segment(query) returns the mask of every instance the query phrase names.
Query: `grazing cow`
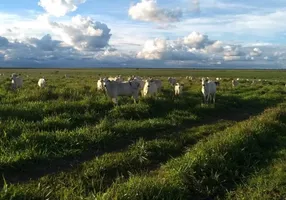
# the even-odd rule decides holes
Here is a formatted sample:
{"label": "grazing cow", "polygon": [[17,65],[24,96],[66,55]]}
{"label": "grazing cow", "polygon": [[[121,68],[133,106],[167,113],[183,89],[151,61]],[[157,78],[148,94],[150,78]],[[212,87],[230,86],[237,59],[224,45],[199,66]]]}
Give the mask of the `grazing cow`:
{"label": "grazing cow", "polygon": [[169,77],[168,76],[168,81],[173,87],[175,85],[177,81],[176,80],[175,78]]}
{"label": "grazing cow", "polygon": [[149,96],[151,96],[155,95],[158,91],[158,87],[155,81],[151,79],[152,80],[148,79],[150,80],[146,80],[144,86],[143,91],[143,95],[144,97]]}
{"label": "grazing cow", "polygon": [[112,100],[116,105],[118,104],[117,97],[120,96],[131,96],[133,97],[135,102],[137,102],[139,94],[139,88],[140,86],[138,82],[132,81],[121,83],[121,82],[106,80],[104,83],[106,93]]}
{"label": "grazing cow", "polygon": [[237,87],[238,85],[238,81],[236,80],[232,80],[232,85],[233,87]]}
{"label": "grazing cow", "polygon": [[216,86],[215,82],[211,81],[207,81],[207,80],[203,78],[202,81],[202,90],[201,90],[203,95],[204,101],[204,103],[208,103],[212,102],[215,103],[216,90]]}
{"label": "grazing cow", "polygon": [[179,95],[182,94],[183,89],[184,85],[185,84],[176,83],[175,86],[174,91],[175,89],[175,95]]}
{"label": "grazing cow", "polygon": [[41,78],[38,80],[38,85],[40,88],[44,88],[46,84],[46,80],[43,78],[45,77]]}
{"label": "grazing cow", "polygon": [[13,72],[11,79],[11,84],[13,89],[21,88],[23,85],[23,79],[18,75],[14,73]]}

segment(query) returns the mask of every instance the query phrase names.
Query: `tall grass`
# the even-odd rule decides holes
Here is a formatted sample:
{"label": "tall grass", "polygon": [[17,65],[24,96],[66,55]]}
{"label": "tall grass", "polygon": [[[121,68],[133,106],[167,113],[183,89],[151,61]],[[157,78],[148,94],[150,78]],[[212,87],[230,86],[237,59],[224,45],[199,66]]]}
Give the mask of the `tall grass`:
{"label": "tall grass", "polygon": [[209,197],[214,197],[223,196],[227,191],[235,186],[235,183],[243,181],[245,177],[258,168],[268,164],[267,159],[271,159],[275,150],[275,145],[280,134],[286,131],[285,120],[286,113],[285,106],[267,110],[260,116],[238,124],[226,130],[209,137],[208,140],[200,142],[192,148],[181,158],[171,160],[153,175],[133,176],[125,183],[115,184],[105,193],[98,197],[101,199],[192,199],[201,199]]}

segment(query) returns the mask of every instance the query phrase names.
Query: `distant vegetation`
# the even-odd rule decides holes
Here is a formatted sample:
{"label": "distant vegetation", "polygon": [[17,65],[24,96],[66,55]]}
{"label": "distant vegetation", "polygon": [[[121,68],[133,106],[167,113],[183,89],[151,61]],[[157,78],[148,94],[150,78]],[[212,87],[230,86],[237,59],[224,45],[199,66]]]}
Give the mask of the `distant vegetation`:
{"label": "distant vegetation", "polygon": [[[286,198],[286,86],[286,72],[276,70],[229,70],[121,69],[77,69],[73,70],[51,69],[1,69],[0,84],[0,170],[2,177],[0,181],[0,199],[120,199],[124,200],[147,199],[280,199]],[[96,90],[96,83],[99,77],[119,75],[125,76],[136,75],[147,77],[155,77],[163,80],[164,90],[154,98],[140,98],[139,103],[134,105],[132,98],[119,97],[119,106],[115,106],[104,94]],[[198,77],[223,77],[217,92],[216,105],[202,105],[201,83]],[[183,96],[174,97],[174,89],[166,82],[169,76],[175,77],[185,84]],[[10,88],[10,75],[14,72],[20,73],[24,80],[24,87],[14,92]],[[37,84],[39,79],[45,76],[47,88],[39,88]],[[232,78],[240,78],[238,88],[232,88],[231,82]],[[254,84],[245,79],[262,79]],[[185,80],[186,76],[196,77],[195,81]]]}

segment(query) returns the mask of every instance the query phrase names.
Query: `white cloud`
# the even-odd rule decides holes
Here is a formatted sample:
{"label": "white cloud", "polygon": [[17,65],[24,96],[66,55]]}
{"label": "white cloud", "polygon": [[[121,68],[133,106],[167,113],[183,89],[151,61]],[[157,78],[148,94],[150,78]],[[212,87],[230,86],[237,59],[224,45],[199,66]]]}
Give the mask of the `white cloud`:
{"label": "white cloud", "polygon": [[255,48],[250,52],[250,56],[259,56],[263,53],[262,52],[259,48]]}
{"label": "white cloud", "polygon": [[41,37],[46,34],[50,34],[51,32],[50,28],[47,23],[48,19],[46,15],[39,15],[41,16],[34,15],[30,15],[24,16],[1,13],[0,14],[0,35],[10,40],[14,40],[17,39],[22,40],[28,37]]}
{"label": "white cloud", "polygon": [[186,37],[175,40],[171,40],[161,39],[157,38],[153,40],[147,40],[142,50],[137,54],[137,58],[151,60],[202,60],[208,60],[212,55],[212,53],[219,53],[223,51],[222,42],[218,41],[210,41],[207,36],[197,32],[193,32]]}
{"label": "white cloud", "polygon": [[223,61],[223,52],[224,50],[222,41],[213,41],[209,40],[207,35],[204,35],[198,32],[193,32],[187,36],[182,38],[178,38],[177,40],[171,40],[161,39],[157,38],[153,40],[147,40],[142,50],[137,53],[137,58],[149,60],[183,60],[181,61],[191,60],[200,62],[219,61]]}
{"label": "white cloud", "polygon": [[159,8],[156,0],[142,0],[142,1],[130,7],[128,12],[132,19],[135,20],[150,22],[155,22],[164,23],[175,22],[179,21],[182,16],[182,11],[179,9],[174,9],[174,10]]}
{"label": "white cloud", "polygon": [[193,32],[186,37],[184,37],[183,42],[186,45],[191,48],[203,48],[207,45],[211,43],[210,42],[208,39],[208,36],[194,31],[195,32]]}
{"label": "white cloud", "polygon": [[205,47],[207,52],[212,53],[219,53],[223,51],[224,50],[223,47],[223,42],[221,41],[215,41],[214,43]]}
{"label": "white cloud", "polygon": [[229,46],[225,47],[225,50],[223,59],[226,61],[234,61],[245,60],[248,58],[244,55],[246,54],[242,51],[236,46]]}
{"label": "white cloud", "polygon": [[111,36],[110,31],[111,31],[106,24],[99,22],[95,21],[89,17],[83,17],[79,15],[73,17],[70,24],[63,24],[55,22],[51,22],[50,24],[53,30],[56,34],[60,35],[61,39],[67,44],[79,50],[89,50],[94,51],[103,48],[107,46]]}
{"label": "white cloud", "polygon": [[58,17],[61,17],[66,15],[67,13],[72,12],[76,10],[78,5],[84,3],[85,3],[86,0],[40,0],[38,3],[39,6],[43,7],[44,10],[51,15]]}

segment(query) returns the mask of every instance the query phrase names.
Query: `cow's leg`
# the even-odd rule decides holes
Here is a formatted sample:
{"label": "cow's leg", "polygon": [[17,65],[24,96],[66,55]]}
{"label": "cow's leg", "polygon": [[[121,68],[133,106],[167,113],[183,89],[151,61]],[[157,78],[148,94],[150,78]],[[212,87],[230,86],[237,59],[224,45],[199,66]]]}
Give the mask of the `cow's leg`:
{"label": "cow's leg", "polygon": [[211,101],[210,101],[212,96],[210,95],[212,94],[208,94],[208,100],[207,100],[209,105],[209,103],[211,103]]}
{"label": "cow's leg", "polygon": [[138,98],[139,94],[137,93],[135,94],[133,94],[134,103],[138,103]]}
{"label": "cow's leg", "polygon": [[206,104],[206,95],[204,93],[203,98],[203,103]]}
{"label": "cow's leg", "polygon": [[117,98],[112,98],[113,103],[116,105],[118,105],[118,103]]}
{"label": "cow's leg", "polygon": [[213,97],[213,104],[215,104],[215,102],[216,94],[214,92]]}

